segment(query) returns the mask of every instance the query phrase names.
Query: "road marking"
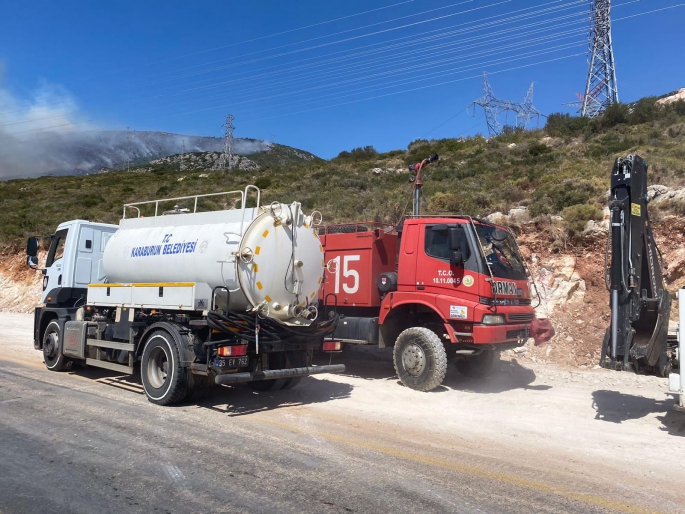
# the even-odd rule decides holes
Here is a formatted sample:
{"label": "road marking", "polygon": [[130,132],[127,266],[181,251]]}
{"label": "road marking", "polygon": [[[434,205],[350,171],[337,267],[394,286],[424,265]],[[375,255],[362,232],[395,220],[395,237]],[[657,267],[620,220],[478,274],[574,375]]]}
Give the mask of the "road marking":
{"label": "road marking", "polygon": [[522,477],[456,463],[411,452],[396,449],[391,447],[326,433],[322,433],[262,418],[254,417],[250,420],[298,433],[323,438],[334,442],[378,452],[383,454],[424,464],[459,472],[473,477],[490,479],[549,494],[553,494],[596,506],[630,514],[662,514],[662,512],[629,505],[613,500],[598,496],[580,493]]}

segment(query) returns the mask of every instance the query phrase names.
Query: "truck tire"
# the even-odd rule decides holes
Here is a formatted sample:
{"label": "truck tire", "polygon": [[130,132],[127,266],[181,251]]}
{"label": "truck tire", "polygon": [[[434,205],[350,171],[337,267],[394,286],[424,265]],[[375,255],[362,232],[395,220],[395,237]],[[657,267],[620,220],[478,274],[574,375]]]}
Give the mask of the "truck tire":
{"label": "truck tire", "polygon": [[187,396],[189,388],[189,370],[180,365],[180,353],[177,343],[170,333],[164,330],[159,329],[153,331],[149,336],[146,341],[141,360],[141,377],[143,386],[149,401],[159,405],[169,405],[183,400]]}
{"label": "truck tire", "polygon": [[484,350],[478,354],[469,356],[456,360],[455,363],[456,368],[464,375],[471,378],[486,378],[491,372],[495,361],[499,356],[499,352],[492,350]]}
{"label": "truck tire", "polygon": [[57,320],[53,320],[47,326],[43,336],[43,355],[45,364],[48,370],[60,372],[63,371],[70,367],[71,360],[59,354],[59,346],[61,335],[61,331]]}
{"label": "truck tire", "polygon": [[[288,351],[287,353],[288,367],[303,367],[307,366],[307,350],[298,350],[296,351]],[[287,378],[281,389],[290,389],[294,387],[300,383],[302,377]]]}
{"label": "truck tire", "polygon": [[185,398],[186,401],[198,401],[206,398],[211,393],[215,386],[215,383],[213,379],[207,376],[197,375],[191,375],[189,382],[193,384],[189,386],[188,392]]}
{"label": "truck tire", "polygon": [[400,381],[409,388],[420,391],[429,391],[439,386],[444,379],[446,373],[447,359],[444,347],[439,337],[432,331],[423,327],[414,327],[404,330],[398,337],[393,348],[393,358],[395,370]]}

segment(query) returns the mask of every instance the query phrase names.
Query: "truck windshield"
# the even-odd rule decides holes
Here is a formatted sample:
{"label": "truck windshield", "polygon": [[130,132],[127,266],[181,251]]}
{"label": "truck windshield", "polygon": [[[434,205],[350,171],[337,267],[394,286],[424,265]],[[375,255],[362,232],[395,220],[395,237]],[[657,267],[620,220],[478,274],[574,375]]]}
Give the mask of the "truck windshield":
{"label": "truck windshield", "polygon": [[[523,280],[527,278],[525,269],[522,258],[518,252],[516,244],[511,234],[502,230],[492,226],[476,224],[476,229],[486,260],[490,267],[494,276],[500,278],[505,278],[515,280]],[[506,234],[504,238],[499,236]]]}

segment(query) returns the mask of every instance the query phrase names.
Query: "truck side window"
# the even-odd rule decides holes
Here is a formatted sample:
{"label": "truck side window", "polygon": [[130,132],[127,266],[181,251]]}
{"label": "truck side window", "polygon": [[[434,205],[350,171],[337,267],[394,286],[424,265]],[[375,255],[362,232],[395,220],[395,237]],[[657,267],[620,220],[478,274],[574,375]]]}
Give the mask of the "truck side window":
{"label": "truck side window", "polygon": [[46,267],[50,267],[56,260],[62,258],[64,251],[68,230],[58,231],[53,237],[51,243],[48,253],[46,264]]}
{"label": "truck side window", "polygon": [[450,260],[450,252],[448,240],[448,233],[446,225],[442,225],[440,228],[426,227],[425,240],[425,251],[427,255],[443,260]]}

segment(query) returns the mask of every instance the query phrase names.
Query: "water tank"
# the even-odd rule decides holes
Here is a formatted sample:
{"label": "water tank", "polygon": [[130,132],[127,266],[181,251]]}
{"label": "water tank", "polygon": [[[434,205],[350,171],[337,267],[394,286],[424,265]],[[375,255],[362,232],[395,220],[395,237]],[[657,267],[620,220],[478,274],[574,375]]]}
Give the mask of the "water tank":
{"label": "water tank", "polygon": [[237,209],[208,212],[169,214],[157,216],[122,219],[118,230],[108,242],[102,259],[108,283],[163,283],[186,282],[205,283],[212,288],[225,286],[230,292],[228,310],[244,312],[259,305],[261,314],[287,322],[301,323],[313,314],[324,270],[324,254],[316,228],[312,226],[312,216],[304,215],[298,202],[290,204],[274,203],[267,207]]}

